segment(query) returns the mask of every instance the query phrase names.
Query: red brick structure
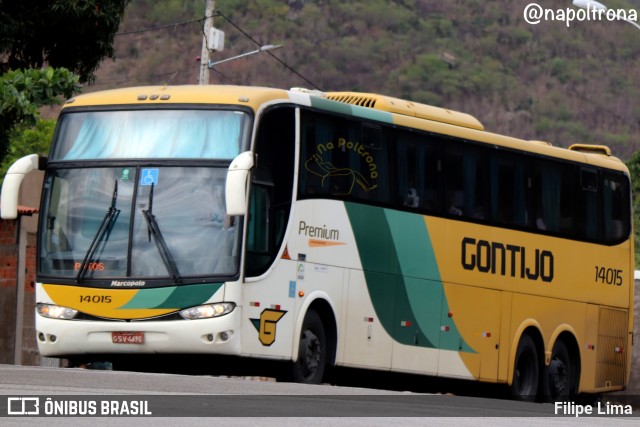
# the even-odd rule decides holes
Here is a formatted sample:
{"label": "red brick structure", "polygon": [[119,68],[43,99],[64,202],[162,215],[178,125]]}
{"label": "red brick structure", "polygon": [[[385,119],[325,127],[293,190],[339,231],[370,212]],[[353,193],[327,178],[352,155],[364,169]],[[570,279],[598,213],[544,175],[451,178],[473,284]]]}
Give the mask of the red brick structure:
{"label": "red brick structure", "polygon": [[[36,245],[36,236],[34,232],[28,232],[23,222],[23,218],[37,213],[36,209],[24,207],[19,207],[19,217],[15,220],[0,220],[0,363],[30,365],[39,365],[40,361],[35,339],[34,318],[35,298],[34,300]],[[21,349],[16,352],[16,344]]]}
{"label": "red brick structure", "polygon": [[[0,220],[0,363],[27,365],[41,365],[41,359],[37,348],[35,328],[35,291],[36,253],[36,238],[38,210],[31,207],[39,205],[44,172],[35,171],[26,176],[22,184],[19,201],[18,218],[14,220]],[[16,352],[16,345],[20,346]]]}

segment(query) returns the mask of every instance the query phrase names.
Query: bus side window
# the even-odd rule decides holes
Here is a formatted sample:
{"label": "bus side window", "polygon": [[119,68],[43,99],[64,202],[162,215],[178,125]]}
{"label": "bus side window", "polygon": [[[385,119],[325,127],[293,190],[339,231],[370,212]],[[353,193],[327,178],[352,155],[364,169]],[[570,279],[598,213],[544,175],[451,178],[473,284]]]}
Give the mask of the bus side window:
{"label": "bus side window", "polygon": [[247,250],[246,263],[245,267],[248,275],[259,274],[267,268],[271,258],[269,251],[269,218],[270,206],[269,187],[258,184],[254,184],[251,191],[249,209],[247,216],[247,236],[246,240]]}
{"label": "bus side window", "polygon": [[268,252],[268,246],[269,230],[268,226],[269,210],[269,191],[267,186],[256,184],[253,187],[251,194],[250,208],[248,214],[247,239],[247,250],[256,253],[264,253]]}
{"label": "bus side window", "polygon": [[596,170],[586,169],[582,168],[580,171],[580,190],[577,196],[576,219],[577,232],[579,233],[579,238],[590,240],[599,240],[602,236],[602,228],[601,213],[598,208],[598,200],[601,189],[598,183],[598,174]]}
{"label": "bus side window", "polygon": [[461,151],[458,147],[448,146],[444,149],[444,171],[445,205],[446,211],[449,215],[456,216],[461,216],[464,212],[464,195],[463,178],[464,174],[462,149]]}
{"label": "bus side window", "polygon": [[612,243],[618,242],[630,234],[630,213],[629,198],[624,196],[629,194],[628,181],[623,175],[618,175],[611,173],[604,173],[603,190],[604,204],[604,225],[605,241]]}
{"label": "bus side window", "polygon": [[483,220],[487,218],[488,178],[487,156],[485,150],[461,143],[456,146],[452,146],[445,148],[445,186],[447,199],[446,204],[448,213],[453,216],[462,216],[476,220]]}
{"label": "bus side window", "polygon": [[535,207],[536,205],[535,224],[535,228],[539,230],[558,232],[560,228],[560,214],[561,192],[560,183],[561,175],[559,169],[555,164],[545,161],[538,164],[534,178],[534,191],[536,196]]}
{"label": "bus side window", "polygon": [[575,203],[576,195],[576,190],[578,187],[577,180],[579,179],[578,170],[574,165],[561,165],[561,181],[560,190],[561,194],[560,213],[559,231],[564,235],[571,237],[576,237],[577,229],[575,225],[576,215],[576,207]]}
{"label": "bus side window", "polygon": [[389,131],[381,126],[335,116],[303,110],[301,114],[301,138],[300,181],[299,190],[302,197],[314,197],[331,196],[342,199],[364,200],[388,204],[390,200],[388,162],[386,151]]}
{"label": "bus side window", "polygon": [[490,160],[490,209],[492,221],[499,224],[520,227],[529,227],[536,217],[531,211],[531,194],[533,182],[531,177],[530,162],[526,159],[522,159],[510,153],[493,151]]}
{"label": "bus side window", "polygon": [[563,163],[542,160],[537,164],[534,182],[534,193],[536,197],[536,217],[535,228],[561,234],[570,238],[579,237],[576,228],[576,193],[578,176],[577,167]]}
{"label": "bus side window", "polygon": [[418,135],[406,132],[398,132],[396,155],[398,184],[398,192],[400,196],[402,205],[407,208],[430,212],[439,212],[441,208],[440,193],[440,183],[441,161],[439,151],[428,135]]}
{"label": "bus side window", "polygon": [[423,148],[411,140],[411,136],[400,132],[396,144],[396,155],[398,166],[396,167],[398,180],[398,192],[401,203],[405,208],[414,209],[419,209],[423,201],[423,181],[420,176],[425,173],[425,169],[421,164]]}
{"label": "bus side window", "polygon": [[424,170],[423,177],[424,182],[422,195],[421,206],[425,211],[442,212],[441,187],[442,189],[441,176],[442,166],[441,151],[433,142],[427,142],[424,146],[424,157],[421,162],[422,167]]}
{"label": "bus side window", "polygon": [[479,149],[468,149],[465,153],[463,161],[464,165],[465,210],[467,216],[473,219],[485,220],[488,216],[487,214],[488,178],[488,173],[486,150]]}

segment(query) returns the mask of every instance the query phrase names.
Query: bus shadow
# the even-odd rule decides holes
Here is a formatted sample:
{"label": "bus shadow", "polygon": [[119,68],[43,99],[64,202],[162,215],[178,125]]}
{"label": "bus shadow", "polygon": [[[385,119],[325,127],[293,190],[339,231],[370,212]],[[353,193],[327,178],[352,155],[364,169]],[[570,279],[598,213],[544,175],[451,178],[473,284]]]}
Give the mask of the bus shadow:
{"label": "bus shadow", "polygon": [[[142,356],[110,357],[109,363],[97,362],[94,369],[100,369],[106,365],[117,371],[131,371],[138,372],[240,378],[264,381],[287,382],[290,366],[287,362],[252,359],[232,356],[209,355],[203,356],[195,355],[140,355]],[[336,367],[329,369],[325,377],[324,385],[363,388],[392,391],[433,394],[449,394],[461,396],[509,399],[506,385],[433,377],[429,376],[350,368]]]}

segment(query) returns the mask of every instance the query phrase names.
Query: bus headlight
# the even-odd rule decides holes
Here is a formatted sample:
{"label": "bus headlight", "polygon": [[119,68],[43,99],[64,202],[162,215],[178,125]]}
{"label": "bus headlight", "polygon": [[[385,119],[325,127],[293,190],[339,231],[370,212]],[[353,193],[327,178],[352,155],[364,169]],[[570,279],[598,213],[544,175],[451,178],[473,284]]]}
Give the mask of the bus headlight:
{"label": "bus headlight", "polygon": [[236,305],[232,303],[217,303],[215,304],[210,304],[193,307],[184,309],[179,312],[182,317],[189,320],[201,319],[217,317],[225,315],[233,311]]}
{"label": "bus headlight", "polygon": [[43,304],[39,303],[36,307],[37,312],[44,317],[67,320],[72,319],[78,314],[77,310],[61,306],[47,304]]}

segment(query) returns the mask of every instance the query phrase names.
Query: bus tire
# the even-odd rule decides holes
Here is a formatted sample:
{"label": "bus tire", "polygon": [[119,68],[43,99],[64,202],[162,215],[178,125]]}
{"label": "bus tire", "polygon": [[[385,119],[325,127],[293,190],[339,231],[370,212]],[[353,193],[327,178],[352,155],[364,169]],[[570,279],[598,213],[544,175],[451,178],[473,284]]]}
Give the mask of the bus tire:
{"label": "bus tire", "polygon": [[544,401],[551,402],[567,400],[573,396],[574,372],[573,365],[570,354],[565,344],[562,340],[557,340],[553,347],[550,364],[544,370],[543,382],[544,390]]}
{"label": "bus tire", "polygon": [[532,337],[525,333],[520,339],[517,347],[514,364],[514,368],[512,384],[510,389],[511,395],[514,400],[529,401],[535,401],[538,392],[539,378],[539,362],[537,349]]}
{"label": "bus tire", "polygon": [[327,352],[328,348],[325,329],[321,319],[316,311],[310,310],[306,315],[302,325],[298,355],[297,361],[293,362],[292,371],[293,382],[312,384],[320,384],[324,375],[327,362]]}

